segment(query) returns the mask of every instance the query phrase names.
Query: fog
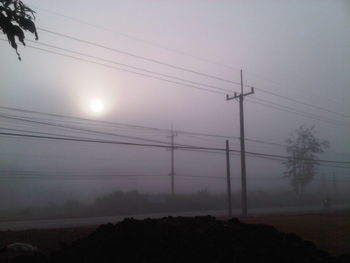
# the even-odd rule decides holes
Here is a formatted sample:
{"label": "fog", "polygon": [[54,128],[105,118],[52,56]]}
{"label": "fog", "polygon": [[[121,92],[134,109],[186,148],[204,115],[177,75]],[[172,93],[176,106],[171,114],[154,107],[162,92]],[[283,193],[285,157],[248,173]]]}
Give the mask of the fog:
{"label": "fog", "polygon": [[[26,0],[26,4],[35,10],[39,41],[34,41],[34,36],[26,33],[27,46],[18,47],[23,61],[18,60],[15,52],[6,41],[0,41],[1,58],[0,75],[0,211],[53,204],[62,204],[69,200],[75,200],[83,204],[93,204],[97,198],[118,191],[135,191],[148,194],[171,194],[171,135],[174,130],[174,142],[179,147],[174,150],[175,194],[194,194],[205,189],[211,194],[222,195],[226,193],[226,152],[201,149],[181,149],[180,145],[224,149],[226,137],[232,150],[240,151],[239,106],[237,101],[226,101],[226,95],[240,92],[240,68],[243,72],[244,92],[249,92],[251,86],[255,88],[255,93],[246,97],[244,103],[246,151],[251,152],[286,156],[285,141],[292,132],[301,125],[315,128],[317,137],[329,141],[330,147],[317,157],[324,160],[350,162],[350,5],[348,1],[212,1],[208,0],[152,1],[121,0],[117,1],[60,1]],[[282,160],[270,159],[248,155],[246,160],[248,196],[260,193],[281,195],[293,192],[288,179],[284,177],[285,167]],[[347,192],[350,186],[349,163],[318,166],[315,178],[306,188],[311,201],[331,196],[345,202],[350,201]],[[230,157],[233,195],[239,199],[241,188],[240,154],[232,152]],[[91,108],[91,101],[98,99],[102,104],[101,109]],[[67,140],[44,139],[44,136],[71,138]],[[94,58],[68,52],[67,49],[90,55]],[[15,136],[3,133],[27,134],[34,137]],[[92,42],[109,48],[103,48],[86,42]],[[179,78],[193,81],[185,83]],[[165,75],[174,76],[178,79],[171,79]],[[149,70],[144,72],[134,67]],[[75,41],[72,37],[85,41]]]}

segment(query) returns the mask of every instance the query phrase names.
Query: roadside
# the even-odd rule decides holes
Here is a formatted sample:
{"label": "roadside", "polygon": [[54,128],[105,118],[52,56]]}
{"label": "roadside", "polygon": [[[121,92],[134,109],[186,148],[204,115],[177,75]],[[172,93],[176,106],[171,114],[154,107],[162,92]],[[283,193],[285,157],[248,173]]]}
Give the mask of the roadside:
{"label": "roadside", "polygon": [[326,251],[334,255],[339,255],[345,253],[350,254],[350,211],[342,212],[330,214],[316,214],[294,215],[283,215],[261,216],[242,218],[239,219],[245,223],[254,224],[264,224],[271,225],[283,232],[290,233],[294,233],[306,240],[314,242],[317,247]]}

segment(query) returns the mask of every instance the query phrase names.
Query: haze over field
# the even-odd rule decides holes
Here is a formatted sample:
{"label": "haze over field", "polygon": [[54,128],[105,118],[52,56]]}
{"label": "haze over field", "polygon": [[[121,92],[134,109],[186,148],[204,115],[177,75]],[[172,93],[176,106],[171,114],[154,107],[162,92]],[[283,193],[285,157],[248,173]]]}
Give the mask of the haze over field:
{"label": "haze over field", "polygon": [[[133,190],[150,193],[170,193],[171,153],[167,147],[150,147],[149,144],[169,146],[172,126],[175,133],[175,144],[225,149],[225,140],[229,135],[231,149],[239,151],[239,107],[236,101],[226,101],[226,94],[240,93],[240,69],[243,70],[244,91],[249,92],[251,86],[255,88],[255,94],[246,97],[244,103],[246,151],[251,152],[286,156],[285,140],[293,130],[303,124],[308,127],[315,126],[316,136],[329,141],[330,147],[318,158],[348,164],[329,163],[318,167],[315,179],[307,190],[317,191],[322,195],[347,192],[350,185],[349,169],[350,155],[350,1],[301,1],[240,1],[180,0],[144,1],[129,0],[111,1],[25,0],[26,4],[35,10],[39,41],[34,41],[34,35],[26,34],[26,47],[20,46],[21,63],[7,41],[0,41],[1,56],[0,75],[0,209],[30,206],[74,199],[89,203],[99,196],[118,190],[126,191]],[[215,193],[224,193],[226,189],[226,161],[224,152],[175,148],[175,193],[193,193],[202,189]],[[285,168],[280,160],[247,156],[247,173],[248,191],[290,191],[289,179],[283,178]],[[241,190],[239,153],[233,153],[231,165],[232,189],[236,192]],[[68,137],[73,140],[50,140],[44,137]],[[17,137],[14,133],[40,137]],[[114,142],[149,145],[121,145]],[[100,142],[78,141],[87,139]],[[65,116],[39,114],[38,112]]]}

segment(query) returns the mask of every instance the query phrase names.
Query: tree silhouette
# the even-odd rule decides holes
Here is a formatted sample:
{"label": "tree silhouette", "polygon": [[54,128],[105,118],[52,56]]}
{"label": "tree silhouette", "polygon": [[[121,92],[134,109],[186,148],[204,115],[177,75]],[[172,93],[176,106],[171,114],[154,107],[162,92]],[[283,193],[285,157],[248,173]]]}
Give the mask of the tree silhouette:
{"label": "tree silhouette", "polygon": [[24,31],[28,31],[35,35],[37,41],[38,40],[38,36],[35,24],[34,25],[35,15],[35,11],[26,6],[22,1],[18,0],[0,0],[0,28],[7,37],[10,44],[16,51],[19,60],[21,60],[20,55],[17,50],[16,36],[20,42],[25,45],[24,39],[25,39]]}
{"label": "tree silhouette", "polygon": [[326,147],[327,149],[329,145],[328,141],[319,139],[315,137],[315,132],[314,127],[308,128],[304,127],[302,124],[298,129],[295,130],[295,133],[292,133],[286,141],[287,145],[286,149],[289,156],[288,160],[284,163],[286,166],[287,170],[285,173],[286,176],[291,178],[291,184],[293,188],[298,195],[302,196],[304,192],[305,186],[312,181],[315,175],[315,165],[319,163],[316,155],[323,152]]}

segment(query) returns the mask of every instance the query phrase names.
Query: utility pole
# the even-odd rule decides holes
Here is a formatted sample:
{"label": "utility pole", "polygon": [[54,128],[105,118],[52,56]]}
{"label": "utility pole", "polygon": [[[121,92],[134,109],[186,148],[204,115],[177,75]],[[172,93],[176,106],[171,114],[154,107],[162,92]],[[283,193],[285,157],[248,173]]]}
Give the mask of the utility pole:
{"label": "utility pole", "polygon": [[245,150],[245,146],[244,125],[244,115],[243,100],[244,96],[248,96],[249,95],[254,94],[254,88],[252,87],[250,92],[246,93],[243,92],[243,74],[242,70],[240,70],[241,82],[241,93],[239,94],[238,95],[235,91],[233,98],[226,94],[226,99],[227,101],[235,99],[239,99],[240,119],[240,139],[241,161],[241,165],[242,197],[242,216],[247,216],[247,196],[246,175],[246,171]]}
{"label": "utility pole", "polygon": [[335,172],[332,173],[332,177],[333,181],[332,179],[333,185],[333,197],[336,198],[337,196],[337,191],[338,193],[337,188],[337,186]]}
{"label": "utility pole", "polygon": [[171,178],[171,195],[174,196],[175,192],[174,178],[175,174],[174,159],[174,152],[175,148],[174,143],[174,137],[177,136],[177,133],[174,132],[173,127],[171,127],[171,136],[170,134],[171,142],[171,170],[170,174]]}
{"label": "utility pole", "polygon": [[228,217],[231,218],[232,216],[232,208],[231,191],[230,173],[230,157],[229,140],[226,140],[226,155],[227,173],[227,188],[228,206]]}
{"label": "utility pole", "polygon": [[325,180],[324,173],[322,173],[321,182],[321,191],[325,196],[326,190],[326,184]]}

